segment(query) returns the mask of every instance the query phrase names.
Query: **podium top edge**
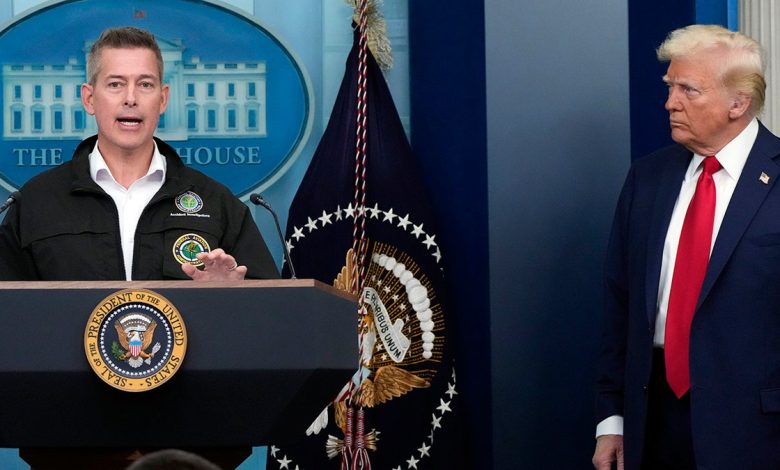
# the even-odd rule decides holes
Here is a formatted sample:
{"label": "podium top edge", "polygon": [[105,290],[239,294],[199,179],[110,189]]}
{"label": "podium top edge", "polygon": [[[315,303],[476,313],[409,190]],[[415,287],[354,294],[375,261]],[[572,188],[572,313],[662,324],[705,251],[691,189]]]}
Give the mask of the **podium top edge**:
{"label": "podium top edge", "polygon": [[161,281],[157,280],[151,281],[0,281],[0,290],[39,289],[187,289],[194,288],[201,289],[218,288],[222,289],[263,288],[316,288],[355,302],[355,297],[343,291],[315,279],[274,279],[270,280],[215,281],[201,282],[189,280],[179,281]]}

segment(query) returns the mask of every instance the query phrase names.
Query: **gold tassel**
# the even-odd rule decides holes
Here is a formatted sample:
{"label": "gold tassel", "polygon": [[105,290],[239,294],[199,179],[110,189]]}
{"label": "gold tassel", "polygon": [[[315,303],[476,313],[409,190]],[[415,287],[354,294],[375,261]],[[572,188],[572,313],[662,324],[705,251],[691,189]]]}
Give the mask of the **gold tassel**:
{"label": "gold tassel", "polygon": [[[387,27],[386,22],[380,11],[382,0],[366,0],[367,30],[368,47],[382,70],[386,71],[392,68],[393,62],[392,48],[387,35]],[[344,0],[354,9],[353,20],[356,24],[360,25],[360,4],[362,0]]]}

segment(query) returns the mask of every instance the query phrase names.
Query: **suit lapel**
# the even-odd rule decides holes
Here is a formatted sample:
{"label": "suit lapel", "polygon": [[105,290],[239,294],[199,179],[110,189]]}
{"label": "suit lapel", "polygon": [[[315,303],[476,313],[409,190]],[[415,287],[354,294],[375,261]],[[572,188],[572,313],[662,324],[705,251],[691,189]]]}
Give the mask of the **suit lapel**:
{"label": "suit lapel", "polygon": [[[780,152],[780,140],[769,132],[764,126],[760,125],[759,132],[754,145],[749,154],[739,180],[733,194],[717,236],[709,262],[697,306],[697,309],[706,298],[742,236],[752,220],[755,214],[774,185],[780,173],[780,169],[774,159]],[[762,173],[769,177],[768,184],[760,179]]]}
{"label": "suit lapel", "polygon": [[646,311],[650,326],[655,323],[658,292],[664,245],[669,223],[680,189],[686,171],[692,157],[692,153],[681,147],[675,147],[675,154],[666,159],[666,164],[660,170],[660,178],[650,219],[647,260],[646,284],[645,289]]}

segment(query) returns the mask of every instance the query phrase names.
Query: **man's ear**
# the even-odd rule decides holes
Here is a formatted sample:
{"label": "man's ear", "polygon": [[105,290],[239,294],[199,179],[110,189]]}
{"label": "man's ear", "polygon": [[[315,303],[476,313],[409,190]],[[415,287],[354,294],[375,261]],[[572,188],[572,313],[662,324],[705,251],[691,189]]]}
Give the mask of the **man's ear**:
{"label": "man's ear", "polygon": [[746,95],[738,93],[732,98],[729,109],[729,118],[734,119],[739,119],[745,115],[749,111],[750,105],[752,101],[750,97]]}
{"label": "man's ear", "polygon": [[81,100],[84,107],[88,114],[94,115],[94,108],[92,104],[92,100],[93,90],[92,86],[87,83],[81,84]]}
{"label": "man's ear", "polygon": [[170,89],[168,84],[163,84],[162,87],[161,99],[160,108],[160,114],[163,114],[167,108],[167,107],[169,100],[169,95]]}

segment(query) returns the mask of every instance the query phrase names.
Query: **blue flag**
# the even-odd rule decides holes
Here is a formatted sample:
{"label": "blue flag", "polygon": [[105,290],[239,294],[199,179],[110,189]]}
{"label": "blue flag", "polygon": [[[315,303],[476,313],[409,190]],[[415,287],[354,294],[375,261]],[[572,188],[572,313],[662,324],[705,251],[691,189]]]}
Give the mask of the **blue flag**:
{"label": "blue flag", "polygon": [[[269,445],[268,468],[311,469],[339,468],[349,423],[353,443],[361,438],[374,469],[456,469],[465,466],[459,421],[458,393],[447,314],[440,241],[422,178],[382,72],[369,51],[366,62],[366,132],[365,193],[365,200],[355,200],[355,164],[358,105],[359,35],[356,31],[354,45],[347,61],[345,75],[326,130],[291,206],[285,235],[298,278],[313,278],[349,291],[353,276],[353,227],[356,217],[365,214],[365,252],[362,291],[364,309],[359,313],[356,305],[356,339],[360,345],[360,358],[356,357],[356,369],[351,388],[351,408],[344,397],[349,387],[333,391],[335,403],[323,404],[323,415],[312,417],[312,427],[300,430],[300,442]],[[357,412],[366,416],[358,423]]]}

